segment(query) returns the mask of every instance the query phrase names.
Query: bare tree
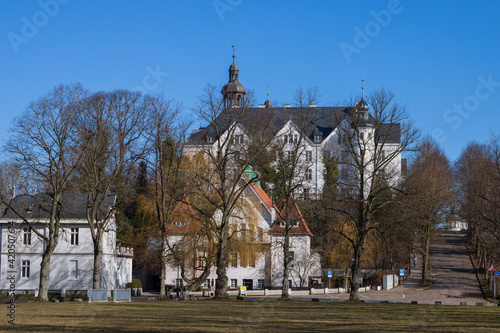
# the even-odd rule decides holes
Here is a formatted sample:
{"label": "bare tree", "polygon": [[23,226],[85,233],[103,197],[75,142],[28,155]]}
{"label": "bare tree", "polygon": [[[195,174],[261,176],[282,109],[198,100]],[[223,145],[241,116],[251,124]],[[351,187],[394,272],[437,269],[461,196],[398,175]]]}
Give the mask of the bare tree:
{"label": "bare tree", "polygon": [[118,90],[110,93],[96,93],[86,99],[85,107],[78,126],[81,145],[84,149],[82,161],[78,166],[74,181],[79,191],[87,194],[87,217],[94,247],[93,288],[100,288],[101,278],[103,246],[103,236],[110,226],[110,222],[115,216],[118,205],[123,204],[123,195],[111,201],[108,197],[113,192],[121,191],[132,168],[143,153],[140,141],[143,129],[143,121],[148,107],[139,93],[122,90]]}
{"label": "bare tree", "polygon": [[[185,173],[183,167],[184,158],[182,154],[185,141],[185,132],[190,124],[180,122],[179,115],[180,109],[173,101],[160,97],[149,97],[150,107],[145,135],[148,141],[149,158],[147,160],[148,166],[153,174],[155,210],[154,218],[157,223],[158,228],[154,229],[160,231],[160,298],[166,298],[165,281],[166,269],[168,261],[167,254],[175,257],[179,261],[183,261],[176,254],[186,252],[177,250],[178,244],[170,244],[168,238],[168,228],[175,216],[175,211],[184,196]],[[189,243],[186,239],[182,244]]]}
{"label": "bare tree", "polygon": [[[337,131],[340,144],[337,152],[340,168],[340,176],[338,182],[340,189],[338,204],[335,209],[342,218],[341,222],[336,231],[345,237],[352,246],[353,254],[351,267],[350,300],[358,300],[359,280],[366,240],[370,231],[377,227],[377,222],[374,218],[376,212],[390,203],[392,195],[387,196],[387,192],[391,193],[399,188],[401,176],[400,171],[401,154],[406,151],[412,150],[417,138],[417,132],[407,118],[405,107],[394,101],[394,94],[381,89],[371,94],[369,100],[372,109],[370,113],[368,103],[363,99],[355,106],[351,107],[349,113],[334,121],[338,124]],[[343,230],[355,230],[352,236]],[[343,223],[347,224],[344,229]]]}
{"label": "bare tree", "polygon": [[500,237],[500,189],[500,144],[497,137],[493,137],[489,144],[481,144],[474,142],[469,143],[460,156],[454,166],[455,191],[457,202],[457,214],[467,221],[468,243],[470,251],[474,254],[482,272],[486,279],[489,265],[500,262],[500,248],[498,244]]}
{"label": "bare tree", "polygon": [[420,242],[420,252],[422,255],[422,284],[426,285],[430,284],[430,245],[440,225],[444,225],[451,203],[452,196],[451,189],[452,177],[450,164],[444,153],[435,142],[430,139],[426,139],[420,144],[420,148],[410,168],[408,178],[405,183],[405,190],[407,195],[404,198],[405,206],[404,215],[408,221],[414,225],[411,229],[415,231]]}
{"label": "bare tree", "polygon": [[[5,148],[22,170],[34,174],[36,178],[43,182],[45,190],[50,197],[50,204],[43,207],[50,213],[50,218],[44,225],[48,233],[41,232],[35,228],[31,228],[45,244],[40,270],[39,299],[43,301],[48,301],[48,291],[51,257],[58,243],[61,229],[60,218],[63,193],[68,182],[85,151],[85,146],[80,146],[76,139],[76,128],[83,106],[83,100],[86,94],[81,85],[60,85],[46,95],[31,103],[23,114],[15,119],[14,125],[11,131],[11,137]],[[27,224],[32,222],[21,212],[16,212]],[[78,145],[82,149],[75,149]]]}
{"label": "bare tree", "polygon": [[303,198],[308,196],[311,189],[310,183],[312,179],[312,150],[307,149],[309,139],[306,134],[314,119],[314,108],[310,105],[315,105],[320,96],[316,87],[306,91],[299,89],[294,96],[295,108],[294,117],[290,116],[290,121],[282,133],[278,133],[278,137],[274,141],[273,150],[277,152],[277,158],[271,165],[275,170],[272,180],[272,193],[278,207],[278,218],[277,222],[282,224],[279,236],[275,234],[276,244],[281,248],[283,255],[282,288],[282,298],[289,298],[289,276],[293,258],[290,254],[292,229],[297,225],[302,217],[294,212],[295,203],[292,197],[301,192]]}
{"label": "bare tree", "polygon": [[[263,123],[270,123],[271,116],[264,113],[261,119],[245,122],[245,119],[252,116],[247,114],[248,109],[254,102],[252,94],[247,92],[247,96],[236,106],[229,105],[226,107],[223,100],[218,93],[218,89],[213,86],[208,86],[196,107],[197,114],[209,124],[206,130],[196,134],[202,139],[198,147],[194,151],[203,153],[207,167],[196,176],[193,187],[197,189],[197,193],[192,194],[194,205],[196,202],[205,204],[196,207],[199,213],[204,216],[208,222],[206,226],[213,234],[217,248],[216,267],[217,275],[215,293],[215,298],[227,298],[228,279],[227,274],[227,261],[229,238],[229,225],[234,212],[244,191],[250,184],[258,179],[257,175],[245,177],[246,172],[265,151],[270,141],[269,136],[266,132],[267,126],[259,126]],[[187,149],[186,154],[194,154]],[[214,215],[214,211],[219,213]],[[243,126],[244,121],[247,125]]]}

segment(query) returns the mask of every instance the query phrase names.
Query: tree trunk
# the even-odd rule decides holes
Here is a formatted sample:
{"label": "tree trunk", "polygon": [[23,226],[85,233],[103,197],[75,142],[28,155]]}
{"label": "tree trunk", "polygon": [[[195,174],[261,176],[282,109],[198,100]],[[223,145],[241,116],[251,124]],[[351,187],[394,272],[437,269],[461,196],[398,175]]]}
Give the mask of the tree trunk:
{"label": "tree trunk", "polygon": [[57,244],[55,244],[53,239],[50,237],[47,246],[42,256],[42,258],[40,270],[39,291],[38,299],[41,301],[48,301],[49,276],[50,274],[50,262],[52,254]]}
{"label": "tree trunk", "polygon": [[167,297],[166,292],[165,284],[166,276],[166,267],[167,261],[166,257],[167,247],[167,236],[165,228],[161,228],[161,247],[160,254],[161,258],[160,263],[161,267],[160,268],[160,293],[159,297],[160,299],[164,299]]}
{"label": "tree trunk", "polygon": [[430,283],[429,271],[430,255],[430,240],[428,236],[424,236],[422,247],[422,277],[421,281],[422,285],[429,285]]}
{"label": "tree trunk", "polygon": [[363,233],[358,241],[359,243],[354,248],[354,259],[353,263],[351,267],[350,295],[349,300],[352,301],[359,301],[359,295],[358,291],[359,287],[359,280],[361,268],[362,257],[364,250],[364,243],[366,239],[366,235]]}
{"label": "tree trunk", "polygon": [[101,237],[97,237],[94,241],[94,257],[93,278],[93,289],[100,289],[101,287],[100,283],[101,273],[101,269],[102,255],[103,251],[101,243]]}
{"label": "tree trunk", "polygon": [[223,223],[226,221],[222,221],[222,228],[221,233],[219,239],[219,246],[217,252],[217,274],[215,294],[215,298],[219,299],[223,299],[228,298],[227,290],[228,282],[228,278],[226,272],[226,264],[227,242],[228,244],[227,235],[227,223]]}
{"label": "tree trunk", "polygon": [[[289,292],[288,279],[289,275],[290,259],[290,255],[289,232],[285,232],[284,239],[283,249],[284,261],[283,275],[282,286],[282,293],[281,297],[284,298],[288,298],[289,296]],[[289,229],[289,227],[286,228]]]}

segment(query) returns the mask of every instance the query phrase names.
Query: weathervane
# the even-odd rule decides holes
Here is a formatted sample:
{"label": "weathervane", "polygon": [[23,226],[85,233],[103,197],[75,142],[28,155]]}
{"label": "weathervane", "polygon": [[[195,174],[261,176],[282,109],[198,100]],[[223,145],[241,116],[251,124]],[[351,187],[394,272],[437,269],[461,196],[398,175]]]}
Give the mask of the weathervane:
{"label": "weathervane", "polygon": [[237,46],[233,45],[232,46],[233,54],[232,58],[233,56],[233,65],[235,62],[235,47]]}
{"label": "weathervane", "polygon": [[269,102],[269,85],[267,85],[267,99]]}

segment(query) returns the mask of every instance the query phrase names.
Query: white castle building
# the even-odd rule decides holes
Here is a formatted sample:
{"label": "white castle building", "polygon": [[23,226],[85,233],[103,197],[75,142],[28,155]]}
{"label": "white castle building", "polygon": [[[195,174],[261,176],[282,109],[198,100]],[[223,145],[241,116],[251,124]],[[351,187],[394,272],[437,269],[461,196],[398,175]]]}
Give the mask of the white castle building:
{"label": "white castle building", "polygon": [[[239,81],[239,68],[233,61],[229,69],[229,81],[222,89],[222,109],[213,122],[207,126],[192,131],[185,148],[185,152],[191,155],[201,151],[215,150],[219,147],[227,147],[231,145],[237,149],[239,145],[244,146],[255,139],[260,140],[266,135],[274,139],[274,148],[278,143],[284,155],[298,154],[300,167],[297,172],[296,181],[299,186],[294,194],[295,198],[312,197],[321,194],[324,185],[325,167],[325,158],[336,158],[340,172],[338,184],[348,189],[350,180],[357,179],[356,168],[362,153],[365,161],[372,159],[370,163],[365,162],[369,169],[375,159],[379,162],[385,160],[383,168],[389,177],[388,181],[398,181],[407,161],[401,158],[400,150],[401,144],[401,127],[399,123],[381,123],[376,121],[370,113],[370,107],[363,97],[352,106],[319,107],[315,105],[297,106],[286,104],[281,107],[273,107],[269,100],[257,107],[248,106],[245,102],[246,90]],[[227,141],[228,135],[232,136],[231,142]],[[296,148],[300,140],[299,150]],[[256,132],[259,137],[255,138]]]}

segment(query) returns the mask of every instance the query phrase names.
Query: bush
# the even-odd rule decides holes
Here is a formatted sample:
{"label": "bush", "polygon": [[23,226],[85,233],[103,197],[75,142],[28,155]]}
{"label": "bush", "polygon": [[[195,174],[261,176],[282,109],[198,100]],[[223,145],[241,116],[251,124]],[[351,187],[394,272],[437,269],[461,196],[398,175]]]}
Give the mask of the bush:
{"label": "bush", "polygon": [[132,282],[130,282],[126,284],[126,288],[134,289],[137,288],[142,288],[142,284],[141,280],[137,279],[132,279]]}

